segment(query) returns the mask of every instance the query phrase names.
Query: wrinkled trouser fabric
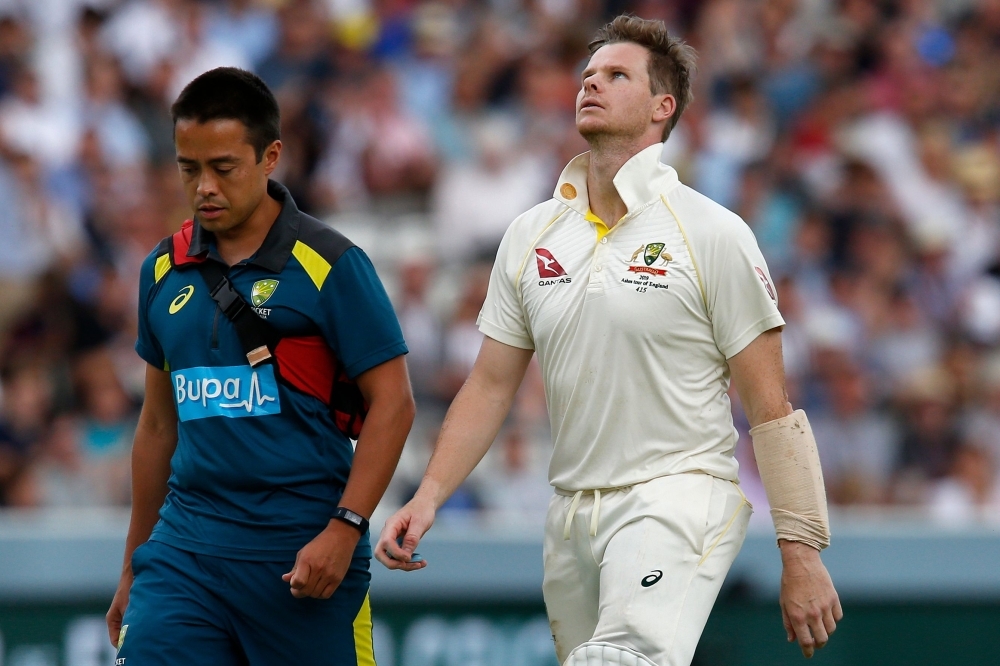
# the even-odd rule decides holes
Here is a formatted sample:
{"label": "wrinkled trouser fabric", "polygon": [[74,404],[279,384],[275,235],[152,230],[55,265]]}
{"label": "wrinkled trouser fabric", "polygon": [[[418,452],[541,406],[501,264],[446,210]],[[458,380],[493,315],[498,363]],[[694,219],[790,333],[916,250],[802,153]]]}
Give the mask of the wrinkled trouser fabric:
{"label": "wrinkled trouser fabric", "polygon": [[[726,575],[743,542],[752,509],[736,483],[703,474],[669,475],[627,488],[602,490],[599,503],[595,537],[590,534],[594,517],[594,493],[585,492],[571,512],[573,497],[557,493],[550,502],[546,525],[543,592],[559,662],[573,666],[630,663],[630,653],[641,666],[688,666]],[[568,540],[564,538],[567,517],[572,513]],[[618,648],[623,662],[612,656]]]}

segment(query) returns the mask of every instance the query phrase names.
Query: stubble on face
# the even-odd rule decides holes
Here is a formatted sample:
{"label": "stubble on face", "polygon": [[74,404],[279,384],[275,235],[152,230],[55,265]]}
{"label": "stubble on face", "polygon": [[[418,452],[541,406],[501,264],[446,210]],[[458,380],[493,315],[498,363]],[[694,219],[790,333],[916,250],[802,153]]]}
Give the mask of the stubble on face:
{"label": "stubble on face", "polygon": [[175,128],[175,142],[182,183],[195,217],[204,229],[218,235],[235,231],[249,218],[266,192],[266,176],[263,172],[263,164],[256,159],[256,151],[247,139],[247,129],[239,120],[219,119],[201,123],[191,120],[179,120]]}
{"label": "stubble on face", "polygon": [[[632,43],[616,43],[603,46],[595,52],[583,73],[583,84],[577,98],[577,129],[593,148],[624,142],[640,137],[648,131],[651,120],[651,104],[653,95],[651,91],[648,72],[649,52],[645,47]],[[588,102],[600,105],[595,108],[583,108]]]}

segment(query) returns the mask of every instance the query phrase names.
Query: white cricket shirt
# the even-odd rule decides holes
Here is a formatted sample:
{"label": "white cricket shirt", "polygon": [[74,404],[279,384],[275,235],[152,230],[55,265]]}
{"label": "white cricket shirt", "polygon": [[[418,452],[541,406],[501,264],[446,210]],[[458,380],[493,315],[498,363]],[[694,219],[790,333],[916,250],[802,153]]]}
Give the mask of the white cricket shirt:
{"label": "white cricket shirt", "polygon": [[589,210],[586,182],[589,154],[578,155],[563,171],[552,199],[529,210],[512,222],[501,244],[478,325],[484,334],[504,344],[537,351],[543,375],[554,446],[549,472],[550,484],[565,491],[600,489],[632,485],[670,474],[697,471],[736,481],[738,466],[732,455],[737,439],[727,394],[730,378],[727,361],[763,332],[783,325],[768,270],[750,228],[736,215],[679,182],[675,170],[659,162],[662,144],[656,144],[631,157],[613,181],[629,212],[609,231]]}

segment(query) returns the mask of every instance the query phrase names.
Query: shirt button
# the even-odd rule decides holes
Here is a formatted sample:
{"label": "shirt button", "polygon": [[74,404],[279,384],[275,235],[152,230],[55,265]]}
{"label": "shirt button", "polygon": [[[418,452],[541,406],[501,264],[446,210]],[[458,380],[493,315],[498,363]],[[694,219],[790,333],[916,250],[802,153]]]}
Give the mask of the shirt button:
{"label": "shirt button", "polygon": [[608,238],[604,237],[601,240],[602,245],[607,243],[607,239]]}
{"label": "shirt button", "polygon": [[596,271],[600,271],[602,270],[602,266],[601,265],[597,265],[596,267]]}

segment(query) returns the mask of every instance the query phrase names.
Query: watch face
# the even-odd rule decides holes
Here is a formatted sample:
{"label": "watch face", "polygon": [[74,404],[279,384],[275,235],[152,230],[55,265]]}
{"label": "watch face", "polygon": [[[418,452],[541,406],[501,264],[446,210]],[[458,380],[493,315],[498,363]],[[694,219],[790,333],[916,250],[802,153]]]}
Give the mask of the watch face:
{"label": "watch face", "polygon": [[336,515],[346,521],[358,527],[362,526],[364,519],[360,515],[348,509],[340,508]]}

